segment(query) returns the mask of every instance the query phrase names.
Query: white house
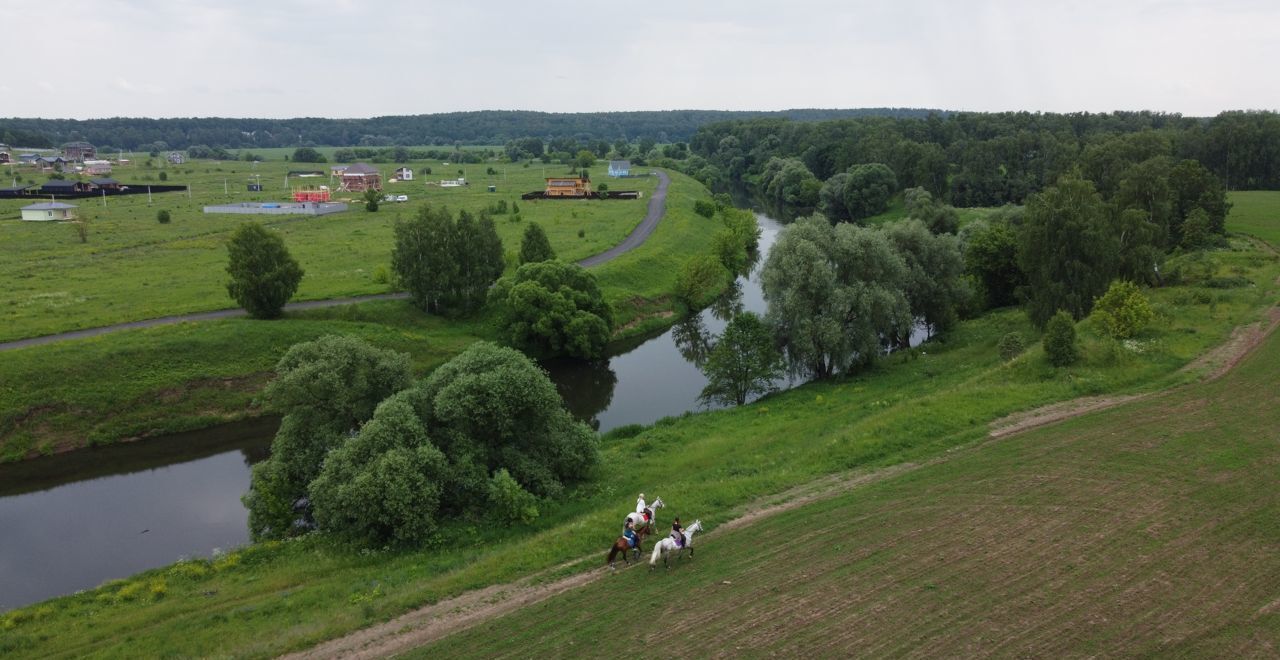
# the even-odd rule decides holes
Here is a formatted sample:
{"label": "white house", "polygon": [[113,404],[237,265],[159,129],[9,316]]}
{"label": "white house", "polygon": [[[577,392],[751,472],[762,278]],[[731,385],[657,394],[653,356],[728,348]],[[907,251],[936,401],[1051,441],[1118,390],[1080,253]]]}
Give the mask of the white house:
{"label": "white house", "polygon": [[414,175],[412,169],[405,167],[401,167],[396,169],[394,174],[396,178],[402,181],[413,181]]}
{"label": "white house", "polygon": [[21,218],[25,221],[47,221],[72,220],[76,218],[75,210],[78,206],[59,202],[44,202],[21,207]]}
{"label": "white house", "polygon": [[167,156],[167,161],[171,164],[179,165],[185,163],[185,156],[181,152],[175,151],[170,151]]}
{"label": "white house", "polygon": [[608,168],[608,175],[614,177],[624,177],[629,176],[631,164],[628,160],[610,160]]}
{"label": "white house", "polygon": [[86,160],[84,163],[84,172],[89,175],[101,175],[110,174],[112,170],[112,166],[110,162],[106,160]]}

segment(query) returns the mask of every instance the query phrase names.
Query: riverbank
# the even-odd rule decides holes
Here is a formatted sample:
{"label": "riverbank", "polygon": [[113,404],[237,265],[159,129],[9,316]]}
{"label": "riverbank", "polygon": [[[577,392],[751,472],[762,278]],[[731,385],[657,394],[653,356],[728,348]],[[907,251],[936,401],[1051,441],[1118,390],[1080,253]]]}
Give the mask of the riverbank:
{"label": "riverbank", "polygon": [[[265,414],[255,397],[270,377],[270,371],[289,346],[327,334],[350,334],[380,346],[410,354],[416,374],[424,374],[478,340],[497,337],[487,317],[448,320],[424,314],[405,301],[392,300],[290,313],[278,321],[226,319],[125,331],[106,336],[7,351],[0,365],[0,382],[15,384],[0,390],[0,463],[81,448],[202,428]],[[592,269],[604,293],[614,307],[619,329],[614,342],[624,342],[672,325],[686,311],[670,296],[679,267],[690,257],[710,252],[712,235],[719,225],[693,213],[693,201],[711,197],[704,187],[688,177],[672,171],[664,218],[644,244]]]}
{"label": "riverbank", "polygon": [[[1001,310],[968,322],[916,351],[903,352],[854,377],[807,385],[740,408],[668,419],[646,428],[606,436],[600,473],[556,502],[544,504],[538,527],[494,529],[463,521],[450,524],[434,547],[401,552],[358,550],[336,546],[319,534],[284,543],[260,544],[208,562],[187,562],[8,614],[1,625],[9,627],[0,648],[26,656],[106,653],[157,654],[266,656],[299,649],[457,594],[539,573],[546,580],[596,569],[616,531],[616,520],[640,492],[663,496],[669,507],[659,515],[699,516],[710,527],[733,518],[758,499],[838,473],[924,460],[987,436],[989,423],[1016,412],[1088,395],[1148,392],[1197,379],[1201,373],[1182,368],[1229,337],[1233,328],[1259,321],[1277,301],[1278,260],[1246,240],[1234,239],[1232,250],[1217,253],[1222,271],[1240,274],[1251,286],[1232,289],[1171,287],[1150,292],[1161,321],[1132,343],[1122,344],[1100,337],[1089,321],[1080,325],[1083,361],[1065,370],[1048,367],[1021,310]],[[1003,335],[1016,330],[1034,347],[1010,363],[1002,363],[995,345]]]}

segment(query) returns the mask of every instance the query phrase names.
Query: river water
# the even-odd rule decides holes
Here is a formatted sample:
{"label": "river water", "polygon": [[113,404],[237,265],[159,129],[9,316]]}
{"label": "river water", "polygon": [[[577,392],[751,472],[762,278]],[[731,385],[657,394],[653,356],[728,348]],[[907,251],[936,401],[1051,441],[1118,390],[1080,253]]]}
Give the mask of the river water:
{"label": "river water", "polygon": [[[0,467],[0,611],[83,589],[187,557],[204,557],[248,542],[247,513],[239,499],[249,486],[251,465],[266,457],[278,420],[266,418],[186,434],[86,450]],[[757,215],[762,232],[758,259],[749,276],[738,277],[731,292],[710,308],[664,332],[618,349],[610,359],[593,364],[565,361],[544,364],[572,412],[602,432],[628,424],[648,424],[669,416],[700,409],[698,397],[706,382],[696,363],[735,312],[743,309],[763,313],[765,305],[759,283],[759,269],[782,228],[776,221]],[[784,378],[778,387],[795,384]]]}

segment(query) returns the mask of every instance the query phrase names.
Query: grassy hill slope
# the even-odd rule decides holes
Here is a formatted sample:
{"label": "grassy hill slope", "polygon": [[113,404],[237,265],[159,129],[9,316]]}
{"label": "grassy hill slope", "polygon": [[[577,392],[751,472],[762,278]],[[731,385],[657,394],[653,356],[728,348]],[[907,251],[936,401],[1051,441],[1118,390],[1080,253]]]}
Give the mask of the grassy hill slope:
{"label": "grassy hill slope", "polygon": [[602,657],[676,639],[682,654],[697,657],[716,655],[1035,655],[1271,655],[1280,643],[1280,523],[1280,494],[1274,487],[1279,456],[1280,392],[1274,385],[1280,358],[1280,335],[1273,333],[1263,347],[1227,376],[977,447],[855,491],[700,540],[697,558],[665,571],[629,570],[420,649],[422,657],[542,656],[581,652]]}

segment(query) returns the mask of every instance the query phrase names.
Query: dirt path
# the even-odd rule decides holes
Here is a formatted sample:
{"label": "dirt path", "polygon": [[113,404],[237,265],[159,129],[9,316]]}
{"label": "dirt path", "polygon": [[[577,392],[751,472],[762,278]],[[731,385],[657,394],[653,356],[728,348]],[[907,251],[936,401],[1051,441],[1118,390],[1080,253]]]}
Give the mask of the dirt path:
{"label": "dirt path", "polygon": [[[15,340],[0,343],[0,352],[17,349],[97,336],[120,331],[161,326],[187,322],[195,322],[246,316],[246,311],[236,308],[161,317]],[[644,243],[656,228],[665,213],[665,201],[670,179],[665,172],[655,171],[660,181],[648,204],[646,215],[640,223],[622,242],[610,249],[577,262],[582,267],[591,267],[606,263]],[[379,300],[396,300],[409,298],[409,294],[401,292],[298,302],[285,305],[285,311],[299,311],[339,306]]]}
{"label": "dirt path", "polygon": [[[611,570],[594,569],[546,582],[547,576],[579,563],[600,561],[599,554],[594,554],[554,568],[545,570],[512,583],[484,588],[417,609],[390,621],[353,632],[286,658],[379,658],[392,656],[424,645],[470,627],[611,575]],[[974,451],[986,443],[955,450],[921,463],[904,463],[873,471],[862,470],[828,476],[757,501],[740,509],[734,517],[707,534],[748,526],[765,518],[818,501],[832,498],[857,488],[952,459],[960,451]],[[989,437],[993,440],[1150,396],[1156,393],[1107,397],[1088,397],[1055,404],[1007,417],[992,423]],[[1264,321],[1237,328],[1228,341],[1184,367],[1184,371],[1204,372],[1202,382],[1220,378],[1234,367],[1280,325],[1280,308],[1271,308]],[[643,566],[646,560],[632,567]]]}
{"label": "dirt path", "polygon": [[[1182,368],[1180,372],[1201,373],[1203,381],[1210,381],[1222,377],[1234,367],[1280,325],[1280,307],[1274,307],[1267,311],[1264,321],[1236,328],[1227,341],[1197,358]],[[1053,404],[1000,419],[992,423],[991,438],[1001,438],[1016,434],[1024,431],[1151,396],[1153,393],[1099,397],[1085,397]]]}

